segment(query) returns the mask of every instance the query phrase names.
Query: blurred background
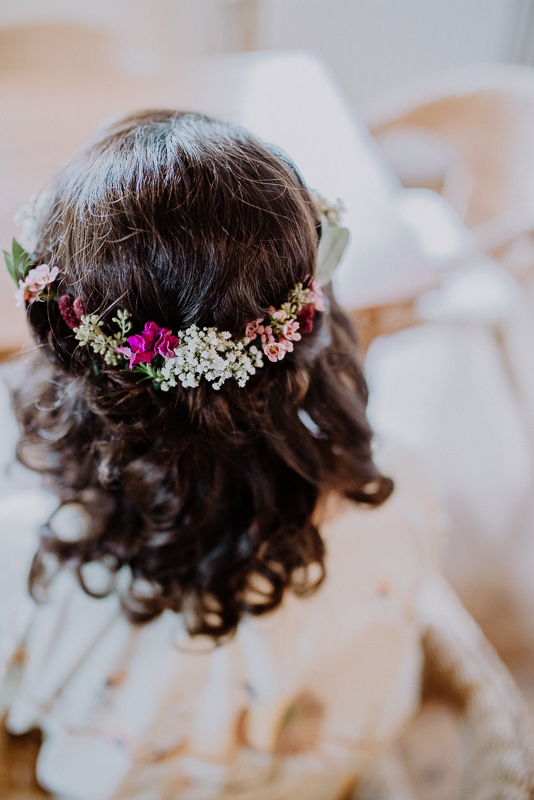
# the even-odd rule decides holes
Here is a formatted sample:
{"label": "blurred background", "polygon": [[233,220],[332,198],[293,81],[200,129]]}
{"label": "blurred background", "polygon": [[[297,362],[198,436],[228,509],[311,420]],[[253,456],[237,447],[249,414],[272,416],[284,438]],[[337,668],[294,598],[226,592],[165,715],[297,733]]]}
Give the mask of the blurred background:
{"label": "blurred background", "polygon": [[148,75],[157,71],[174,70],[184,59],[235,52],[270,49],[309,48],[322,55],[332,69],[351,102],[358,105],[407,80],[465,64],[500,62],[530,63],[534,57],[533,4],[528,0],[359,0],[184,0],[94,0],[89,4],[60,0],[3,0],[0,10],[0,23],[5,31],[16,35],[16,29],[25,26],[71,26],[100,35],[107,40],[115,66],[132,75]]}
{"label": "blurred background", "polygon": [[[139,108],[163,106],[205,111],[233,120],[287,149],[309,183],[331,199],[343,198],[352,240],[334,284],[358,331],[371,391],[369,414],[380,437],[393,437],[419,456],[442,508],[446,532],[444,563],[448,577],[513,672],[534,708],[534,343],[534,36],[534,0],[119,0],[82,3],[71,0],[1,0],[0,9],[0,242],[6,249],[19,230],[12,217],[104,119]],[[417,798],[453,798],[454,757],[426,753],[424,727],[405,746],[412,760]],[[0,355],[6,368],[28,347],[23,310],[14,308],[9,277],[0,271]],[[15,432],[6,425],[0,436],[1,462],[8,464]],[[446,727],[441,723],[431,734],[439,739]]]}
{"label": "blurred background", "polygon": [[[510,65],[534,63],[534,2],[532,0],[94,0],[89,5],[71,0],[4,0],[0,5],[0,89],[4,114],[1,136],[0,239],[5,244],[11,239],[13,212],[43,185],[57,164],[69,156],[102,119],[148,104],[199,108],[227,117],[237,117],[235,97],[239,91],[232,81],[242,82],[243,67],[220,78],[226,55],[258,52],[307,51],[320,60],[323,74],[329,75],[330,91],[341,95],[346,111],[376,129],[422,99],[411,96],[419,84],[429,83],[430,94],[445,90],[439,76],[467,67],[469,78],[462,76],[454,91],[469,82],[473,90],[477,69],[508,63]],[[448,192],[447,198],[469,223],[474,208],[468,208],[471,176],[459,170],[448,141],[444,146],[428,136],[408,140],[388,130],[372,132],[381,134],[380,146],[405,184],[423,184]],[[20,315],[4,309],[1,349],[10,350],[18,344],[23,328]],[[221,66],[212,70],[208,81],[203,59],[219,59]],[[289,103],[293,82],[275,89]],[[485,111],[499,116],[498,127],[505,124],[505,113]],[[258,96],[238,101],[248,109]],[[447,186],[441,185],[447,159]]]}

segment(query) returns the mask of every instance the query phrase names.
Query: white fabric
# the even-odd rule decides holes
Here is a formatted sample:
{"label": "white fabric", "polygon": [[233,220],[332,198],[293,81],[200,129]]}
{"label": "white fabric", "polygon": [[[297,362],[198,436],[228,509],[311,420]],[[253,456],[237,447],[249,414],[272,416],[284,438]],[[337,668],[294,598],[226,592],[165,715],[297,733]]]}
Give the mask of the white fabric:
{"label": "white fabric", "polygon": [[[4,668],[17,648],[24,665],[9,707],[8,727],[17,733],[39,725],[46,735],[38,763],[38,779],[55,793],[76,800],[172,798],[225,798],[326,800],[337,795],[395,735],[417,707],[421,666],[420,623],[415,611],[418,593],[435,566],[439,547],[439,523],[434,509],[403,456],[394,471],[399,473],[397,493],[382,507],[369,511],[331,496],[321,530],[328,548],[328,579],[318,592],[305,600],[288,594],[279,610],[262,618],[243,620],[234,639],[214,650],[210,641],[187,638],[180,616],[168,612],[146,626],[132,627],[122,615],[115,595],[99,601],[84,594],[66,568],[55,578],[48,603],[35,608],[26,598],[24,575],[35,541],[27,532],[21,537],[17,504],[1,503],[0,586],[9,580],[10,607],[19,604],[26,611],[16,627],[4,614],[0,629]],[[34,523],[42,516],[41,498],[35,498]]]}
{"label": "white fabric", "polygon": [[[369,418],[375,429],[410,444],[423,458],[449,520],[446,554],[443,563],[444,572],[476,616],[505,601],[514,611],[516,631],[521,630],[521,646],[534,642],[532,563],[534,556],[534,451],[532,447],[533,420],[528,365],[532,360],[527,337],[521,337],[533,327],[529,309],[522,305],[498,326],[472,321],[429,323],[375,341],[369,351],[366,365],[370,388]],[[495,643],[509,646],[509,635],[505,629],[494,627]]]}
{"label": "white fabric", "polygon": [[534,462],[525,434],[525,426],[492,330],[489,326],[466,322],[421,325],[375,341],[369,351],[366,363],[366,373],[371,389],[369,412],[372,424],[383,433],[401,439],[422,454],[434,475],[451,518],[452,529],[470,530],[486,540],[501,540],[507,537],[516,525],[529,498],[534,475]]}

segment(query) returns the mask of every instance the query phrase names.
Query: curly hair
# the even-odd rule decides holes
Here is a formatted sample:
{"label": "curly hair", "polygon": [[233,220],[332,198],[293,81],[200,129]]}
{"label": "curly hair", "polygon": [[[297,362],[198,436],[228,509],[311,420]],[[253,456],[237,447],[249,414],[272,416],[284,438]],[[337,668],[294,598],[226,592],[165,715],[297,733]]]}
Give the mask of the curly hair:
{"label": "curly hair", "polygon": [[[108,590],[118,591],[124,610],[134,622],[149,621],[167,608],[182,613],[189,632],[218,638],[233,633],[243,614],[262,614],[277,608],[288,588],[301,595],[314,590],[325,577],[325,547],[312,516],[320,496],[333,490],[369,507],[382,503],[392,491],[392,482],[378,472],[371,458],[371,432],[365,414],[367,391],[350,324],[328,291],[330,312],[316,314],[314,328],[283,361],[265,364],[243,389],[230,379],[217,392],[204,381],[196,388],[177,387],[166,394],[137,382],[135,375],[106,366],[88,347],[80,347],[54,303],[33,303],[28,308],[28,320],[38,345],[27,378],[14,397],[21,432],[17,456],[25,465],[42,473],[62,504],[78,503],[87,510],[88,526],[80,538],[62,537],[54,529],[54,516],[44,526],[30,576],[30,587],[35,597],[47,582],[47,562],[71,565],[85,590],[84,566],[99,561],[112,577]],[[311,285],[316,263],[321,224],[312,197],[289,159],[243,130],[199,115],[169,111],[148,111],[121,120],[100,131],[55,178],[39,233],[35,260],[59,266],[62,292],[81,297],[85,308],[109,320],[117,306],[128,310],[136,327],[151,319],[175,332],[192,324],[212,326],[240,335],[249,321],[265,317],[270,306],[279,307],[295,284]]]}

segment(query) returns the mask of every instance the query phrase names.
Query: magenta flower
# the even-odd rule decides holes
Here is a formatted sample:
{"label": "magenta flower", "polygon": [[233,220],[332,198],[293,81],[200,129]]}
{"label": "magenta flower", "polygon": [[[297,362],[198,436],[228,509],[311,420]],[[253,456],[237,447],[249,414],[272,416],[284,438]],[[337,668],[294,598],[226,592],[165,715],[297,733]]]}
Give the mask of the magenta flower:
{"label": "magenta flower", "polygon": [[161,330],[154,322],[146,322],[141,334],[131,337],[130,336],[128,340],[131,344],[130,339],[135,338],[138,336],[142,338],[146,344],[146,351],[153,350],[155,345],[155,342]]}
{"label": "magenta flower", "polygon": [[178,343],[178,338],[173,335],[170,329],[160,328],[155,322],[146,322],[142,334],[136,334],[127,338],[129,347],[117,347],[115,351],[129,359],[129,368],[132,369],[135,365],[143,362],[148,364],[158,355],[169,358],[174,356],[174,350]]}
{"label": "magenta flower", "polygon": [[298,341],[301,339],[301,334],[297,331],[299,331],[299,322],[294,320],[288,320],[283,326],[282,331],[283,335],[287,340]]}
{"label": "magenta flower", "polygon": [[[154,337],[151,331],[145,336],[146,326],[145,324],[145,332],[128,337],[128,343],[130,346],[130,356],[125,351],[123,354],[130,358],[129,368],[132,369],[134,365],[143,362],[151,362],[155,356],[155,352],[153,348],[153,343]],[[121,349],[117,348],[118,353]]]}
{"label": "magenta flower", "polygon": [[154,348],[156,353],[166,358],[172,358],[175,354],[175,348],[178,346],[179,338],[173,335],[170,329],[161,328]]}

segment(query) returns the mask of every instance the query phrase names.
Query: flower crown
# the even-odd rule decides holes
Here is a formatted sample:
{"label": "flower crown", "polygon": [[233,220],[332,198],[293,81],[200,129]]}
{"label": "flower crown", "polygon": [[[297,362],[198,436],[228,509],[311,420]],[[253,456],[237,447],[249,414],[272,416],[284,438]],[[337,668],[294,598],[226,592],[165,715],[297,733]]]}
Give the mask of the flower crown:
{"label": "flower crown", "polygon": [[[312,332],[315,313],[327,310],[321,284],[326,285],[342,256],[348,241],[348,231],[338,225],[342,204],[330,205],[320,195],[316,195],[316,202],[321,214],[321,238],[318,253],[317,277],[307,289],[300,282],[290,291],[287,299],[280,308],[270,307],[267,316],[248,323],[242,337],[233,337],[230,332],[211,327],[198,328],[195,324],[175,334],[153,322],[146,322],[141,333],[132,333],[131,313],[125,309],[118,309],[112,321],[117,326],[113,332],[106,333],[103,319],[97,314],[87,313],[80,297],[57,293],[60,272],[58,267],[42,264],[32,267],[33,256],[14,238],[11,253],[4,252],[7,268],[17,287],[15,294],[18,305],[40,302],[57,302],[61,316],[81,346],[89,346],[107,365],[134,372],[151,382],[154,388],[166,391],[180,383],[183,387],[197,387],[203,377],[218,390],[228,378],[234,378],[241,388],[263,363],[264,356],[272,362],[281,361],[303,335]],[[23,229],[24,243],[31,251],[35,250],[37,225],[35,206],[43,203],[40,197],[29,210],[23,210]]]}

